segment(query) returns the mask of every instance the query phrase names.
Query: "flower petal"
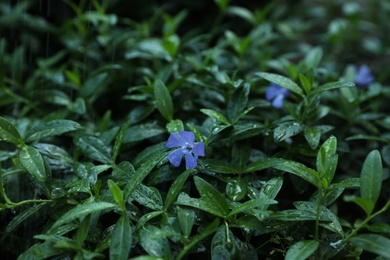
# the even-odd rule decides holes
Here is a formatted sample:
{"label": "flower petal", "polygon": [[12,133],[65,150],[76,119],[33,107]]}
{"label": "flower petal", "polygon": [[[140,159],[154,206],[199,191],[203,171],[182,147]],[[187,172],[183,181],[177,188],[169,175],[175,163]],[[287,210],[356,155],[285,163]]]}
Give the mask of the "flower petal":
{"label": "flower petal", "polygon": [[186,169],[193,168],[195,168],[197,165],[197,159],[198,159],[196,155],[195,157],[191,154],[193,153],[187,153],[185,157],[186,167]]}
{"label": "flower petal", "polygon": [[178,134],[174,133],[171,133],[166,143],[166,147],[168,148],[181,147],[186,145],[186,141],[183,138],[183,137]]}
{"label": "flower petal", "polygon": [[276,108],[281,108],[283,105],[284,96],[281,94],[280,94],[273,100],[272,105]]}
{"label": "flower petal", "polygon": [[180,166],[183,155],[182,149],[180,148],[173,151],[168,155],[168,159],[171,164],[175,167],[179,167]]}
{"label": "flower petal", "polygon": [[371,72],[368,66],[366,65],[361,65],[358,69],[355,78],[355,82],[358,86],[362,86],[367,85],[373,82],[375,78],[374,77],[371,73]]}
{"label": "flower petal", "polygon": [[179,133],[179,134],[185,141],[186,142],[190,145],[193,145],[195,140],[195,136],[193,132],[189,131],[182,131],[180,132]]}
{"label": "flower petal", "polygon": [[195,144],[192,150],[193,154],[197,156],[203,156],[205,155],[204,148],[204,144],[203,142],[199,142]]}
{"label": "flower petal", "polygon": [[274,99],[279,93],[279,89],[276,86],[273,85],[269,86],[266,90],[266,100],[270,101]]}

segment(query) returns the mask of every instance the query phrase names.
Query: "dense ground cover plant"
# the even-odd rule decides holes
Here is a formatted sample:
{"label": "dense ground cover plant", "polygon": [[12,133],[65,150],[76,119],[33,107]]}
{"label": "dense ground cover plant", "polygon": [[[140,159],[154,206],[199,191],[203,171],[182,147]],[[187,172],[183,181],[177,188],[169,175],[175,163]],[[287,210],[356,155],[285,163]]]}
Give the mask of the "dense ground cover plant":
{"label": "dense ground cover plant", "polygon": [[235,3],[227,0],[161,3],[157,1],[64,1],[55,7],[52,1],[7,1],[0,3],[0,181],[1,255],[13,259],[224,259],[327,259],[390,258],[389,185],[390,148],[389,83],[390,25],[390,4],[385,1],[278,1]]}

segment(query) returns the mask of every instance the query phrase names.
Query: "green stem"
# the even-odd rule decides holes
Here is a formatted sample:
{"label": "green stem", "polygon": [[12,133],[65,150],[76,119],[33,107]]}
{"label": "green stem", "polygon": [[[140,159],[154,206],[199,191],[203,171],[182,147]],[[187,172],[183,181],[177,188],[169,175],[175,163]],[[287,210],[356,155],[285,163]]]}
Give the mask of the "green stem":
{"label": "green stem", "polygon": [[385,206],[381,209],[375,213],[369,216],[359,225],[353,230],[352,231],[349,235],[342,240],[342,243],[346,243],[350,238],[356,235],[358,231],[362,228],[371,220],[377,216],[381,214],[387,210],[390,206],[390,199]]}

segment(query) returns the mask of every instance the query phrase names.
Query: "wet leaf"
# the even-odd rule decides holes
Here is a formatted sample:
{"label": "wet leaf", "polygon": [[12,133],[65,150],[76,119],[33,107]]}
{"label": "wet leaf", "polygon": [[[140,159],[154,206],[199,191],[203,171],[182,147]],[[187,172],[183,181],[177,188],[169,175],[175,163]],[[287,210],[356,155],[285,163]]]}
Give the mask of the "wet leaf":
{"label": "wet leaf", "polygon": [[312,255],[317,249],[319,245],[319,241],[309,240],[305,240],[296,243],[289,248],[286,254],[285,260],[302,260],[306,259]]}
{"label": "wet leaf", "polygon": [[0,117],[0,141],[3,141],[10,142],[18,146],[23,144],[23,140],[15,127],[9,121],[2,117]]}
{"label": "wet leaf", "polygon": [[53,224],[48,232],[64,224],[70,223],[71,222],[76,219],[92,213],[99,212],[105,210],[111,210],[117,207],[116,204],[105,202],[90,202],[92,203],[87,203],[79,205],[76,207],[70,210],[64,214]]}
{"label": "wet leaf", "polygon": [[374,234],[360,234],[356,236],[351,238],[350,241],[355,246],[372,253],[377,254],[381,256],[386,258],[390,258],[390,250],[389,252],[390,244],[390,239],[386,237],[380,235]]}
{"label": "wet leaf", "polygon": [[182,207],[178,206],[177,209],[177,216],[180,226],[183,235],[187,238],[191,235],[191,233],[193,226],[195,222],[195,213],[194,209],[187,207]]}
{"label": "wet leaf", "polygon": [[201,112],[218,121],[224,124],[229,125],[230,123],[228,119],[225,116],[218,112],[211,109],[200,109]]}
{"label": "wet leaf", "polygon": [[296,122],[284,122],[276,127],[274,131],[274,138],[275,142],[280,142],[285,140],[302,132],[304,128],[303,127],[302,125]]}
{"label": "wet leaf", "polygon": [[375,204],[380,194],[382,183],[382,179],[383,173],[381,156],[378,150],[373,150],[375,151],[370,152],[366,158],[363,165],[361,172],[360,183],[360,192],[363,199],[367,199],[372,200]]}
{"label": "wet leaf", "polygon": [[154,93],[155,103],[157,108],[160,112],[163,117],[168,121],[171,121],[173,118],[173,105],[171,96],[169,91],[165,85],[161,80],[156,80],[154,84]]}
{"label": "wet leaf", "polygon": [[34,177],[40,181],[45,182],[47,178],[46,171],[42,156],[41,155],[34,147],[28,146],[23,146],[19,153],[19,158],[22,165],[27,171],[29,173]]}
{"label": "wet leaf", "polygon": [[82,128],[80,124],[76,122],[69,120],[65,120],[61,119],[63,120],[55,120],[48,122],[39,124],[38,126],[34,127],[27,132],[26,137],[26,142],[31,142],[39,140],[43,138],[59,135],[69,132],[78,130]]}
{"label": "wet leaf", "polygon": [[139,234],[140,238],[140,243],[143,248],[149,255],[157,257],[161,257],[165,259],[171,259],[172,254],[171,251],[169,243],[166,237],[162,231],[158,228],[154,226],[148,225],[141,229]]}
{"label": "wet leaf", "polygon": [[110,154],[105,144],[99,139],[95,137],[91,136],[85,136],[78,139],[77,138],[76,144],[80,149],[83,153],[86,156],[94,160],[101,162],[101,163],[112,164],[112,159]]}
{"label": "wet leaf", "polygon": [[264,79],[277,84],[285,88],[286,88],[302,97],[304,97],[304,95],[302,89],[294,82],[290,79],[283,76],[271,73],[261,72],[257,73],[256,74],[256,75],[261,77],[264,78]]}
{"label": "wet leaf", "polygon": [[170,188],[166,197],[165,202],[164,209],[167,210],[177,197],[181,190],[185,182],[190,175],[197,171],[193,168],[190,168],[182,173],[173,183]]}
{"label": "wet leaf", "polygon": [[214,235],[211,244],[211,259],[215,260],[222,259],[230,259],[234,258],[235,253],[236,253],[235,238],[232,232],[228,228],[224,226],[220,226]]}
{"label": "wet leaf", "polygon": [[130,225],[129,220],[126,215],[122,215],[118,220],[115,225],[114,232],[113,230],[109,251],[110,259],[128,259],[132,243],[132,231]]}
{"label": "wet leaf", "polygon": [[196,176],[195,175],[194,180],[195,184],[198,191],[201,196],[202,200],[211,207],[216,210],[219,214],[220,215],[225,216],[229,214],[229,208],[225,198],[222,196],[220,192],[216,190],[213,186],[201,178]]}

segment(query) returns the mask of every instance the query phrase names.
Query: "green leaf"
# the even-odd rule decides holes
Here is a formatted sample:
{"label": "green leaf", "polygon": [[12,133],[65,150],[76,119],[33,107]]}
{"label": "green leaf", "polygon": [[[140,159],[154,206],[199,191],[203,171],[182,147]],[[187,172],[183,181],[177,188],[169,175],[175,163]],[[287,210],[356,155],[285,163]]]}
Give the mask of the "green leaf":
{"label": "green leaf", "polygon": [[244,198],[247,194],[248,189],[247,186],[247,182],[240,176],[236,177],[238,178],[231,178],[231,179],[226,185],[225,191],[228,198],[233,201],[239,201]]}
{"label": "green leaf", "polygon": [[211,109],[200,109],[201,112],[218,121],[224,124],[229,125],[230,123],[228,119],[225,116],[218,112]]}
{"label": "green leaf", "polygon": [[215,218],[210,224],[201,231],[201,233],[194,237],[192,239],[188,244],[187,243],[177,257],[177,260],[181,260],[193,246],[197,245],[204,239],[208,236],[215,232],[218,229],[220,222],[219,218]]}
{"label": "green leaf", "polygon": [[148,221],[164,213],[164,211],[160,210],[162,211],[155,211],[147,213],[141,216],[138,220],[136,225],[136,229],[138,230],[144,226]]}
{"label": "green leaf", "polygon": [[158,228],[154,226],[148,225],[140,229],[139,236],[139,241],[144,250],[150,255],[157,257],[161,257],[165,259],[172,259],[171,247],[166,237],[162,231]]}
{"label": "green leaf", "polygon": [[[259,193],[256,197],[260,199],[267,199],[271,200],[275,199],[275,198],[281,189],[281,188],[283,184],[283,178],[281,177],[276,177],[267,181],[261,189]],[[270,204],[264,204],[259,206],[259,209],[266,210]]]}
{"label": "green leaf", "polygon": [[5,229],[6,232],[9,233],[11,232],[21,224],[27,219],[34,214],[39,214],[37,213],[44,205],[45,207],[46,203],[40,203],[38,204],[32,205],[32,206],[24,210],[14,217],[12,219],[8,224]]}
{"label": "green leaf", "polygon": [[323,144],[319,150],[317,154],[316,163],[317,170],[321,178],[325,178],[326,181],[323,181],[324,188],[327,189],[329,186],[334,176],[337,166],[338,159],[338,155],[336,153],[337,145],[337,141],[336,137],[332,136],[326,140]]}
{"label": "green leaf", "polygon": [[135,170],[133,166],[130,162],[126,161],[122,161],[122,162],[115,166],[113,166],[112,177],[116,179],[116,180],[123,181],[127,182],[133,174],[134,174]]}
{"label": "green leaf", "polygon": [[228,103],[227,112],[228,118],[233,124],[238,121],[238,120],[240,116],[244,110],[247,104],[250,90],[250,84],[246,83],[241,87],[240,87],[233,92],[230,97]]}
{"label": "green leaf", "polygon": [[152,187],[149,187],[140,183],[136,188],[132,194],[131,197],[140,204],[151,209],[156,210],[160,210],[163,208],[162,203],[163,205],[161,196],[159,192],[156,188]]}
{"label": "green leaf", "polygon": [[112,159],[115,163],[115,161],[119,153],[120,148],[123,142],[124,137],[130,125],[131,121],[130,119],[123,124],[120,130],[117,135],[113,149],[113,154]]}
{"label": "green leaf", "polygon": [[43,159],[41,155],[34,147],[28,146],[23,146],[19,153],[19,158],[22,165],[27,171],[29,173],[37,179],[42,182],[45,182],[47,178],[46,171]]}
{"label": "green leaf", "polygon": [[116,203],[118,204],[124,214],[126,211],[126,209],[125,204],[123,199],[123,195],[121,190],[117,184],[111,180],[109,180],[107,181],[109,189]]}
{"label": "green leaf", "polygon": [[128,259],[128,255],[129,255],[132,243],[132,233],[131,228],[128,217],[126,215],[122,215],[118,220],[115,225],[114,232],[113,230],[109,251],[110,259]]}
{"label": "green leaf", "polygon": [[85,136],[78,139],[77,138],[76,144],[80,149],[83,153],[86,156],[94,160],[107,164],[111,164],[114,162],[113,161],[107,148],[105,144],[99,139],[95,137],[91,136]]}
{"label": "green leaf", "polygon": [[372,200],[375,204],[380,194],[382,183],[383,171],[382,167],[382,163],[380,154],[378,150],[372,150],[368,155],[365,160],[361,171],[360,184],[360,191],[362,199],[368,199]]}
{"label": "green leaf", "polygon": [[355,84],[351,82],[339,81],[340,82],[335,82],[327,83],[319,87],[312,90],[309,94],[309,96],[312,96],[320,93],[326,91],[340,88],[344,88],[348,87],[350,88],[355,87]]}
{"label": "green leaf", "polygon": [[65,133],[78,130],[82,128],[82,127],[79,123],[69,120],[54,120],[46,123],[42,123],[35,127],[34,127],[27,132],[26,137],[26,142],[31,142],[39,140],[43,138],[49,137],[62,134]]}
{"label": "green leaf", "polygon": [[151,156],[145,163],[141,164],[134,174],[132,176],[125,187],[124,192],[124,200],[127,201],[127,200],[142,181],[159,162],[167,156],[168,152],[159,152],[161,153],[156,153],[152,155]]}
{"label": "green leaf", "polygon": [[194,180],[195,184],[198,191],[201,196],[202,200],[204,200],[206,204],[218,211],[220,215],[225,216],[229,215],[229,208],[225,198],[210,184],[201,178],[196,176],[195,175]]}
{"label": "green leaf", "polygon": [[244,171],[248,173],[251,172],[263,170],[269,168],[273,168],[291,173],[300,177],[317,187],[318,187],[319,177],[318,173],[314,170],[300,163],[279,158],[265,158],[267,159],[262,159],[254,162],[248,165]]}
{"label": "green leaf", "polygon": [[306,69],[312,68],[316,68],[319,64],[321,60],[323,55],[323,51],[321,47],[315,47],[309,51],[305,57],[304,62]]}
{"label": "green leaf", "polygon": [[312,88],[312,84],[308,78],[304,75],[303,74],[299,74],[299,78],[302,86],[304,89],[306,93],[306,94],[310,93],[310,92]]}
{"label": "green leaf", "polygon": [[160,112],[161,114],[166,120],[171,121],[173,118],[173,105],[171,96],[169,91],[165,85],[161,80],[156,80],[154,84],[154,93],[155,103],[157,108]]}
{"label": "green leaf", "polygon": [[76,234],[76,238],[75,240],[76,244],[81,248],[88,234],[90,225],[90,215],[88,215],[84,217],[80,223]]}
{"label": "green leaf", "polygon": [[180,227],[183,235],[187,238],[191,235],[191,233],[193,226],[195,222],[195,212],[193,208],[186,207],[182,207],[178,206],[176,210],[176,212]]}
{"label": "green leaf", "polygon": [[256,75],[261,77],[264,78],[264,79],[277,84],[285,88],[286,88],[302,97],[304,97],[304,94],[301,88],[294,82],[288,78],[283,76],[271,73],[261,72],[257,73],[256,74]]}
{"label": "green leaf", "polygon": [[169,207],[174,201],[176,199],[182,188],[189,175],[197,171],[193,168],[190,168],[185,171],[177,178],[175,180],[169,189],[165,201],[164,210],[167,210]]}
{"label": "green leaf", "polygon": [[197,209],[208,212],[214,215],[223,218],[227,217],[219,210],[221,209],[217,208],[213,205],[211,205],[205,201],[201,199],[197,199],[189,197],[190,196],[183,192],[181,193],[180,193],[175,204],[185,206],[197,208]]}
{"label": "green leaf", "polygon": [[363,209],[368,216],[370,216],[373,211],[375,206],[375,202],[373,200],[369,199],[362,198],[351,195],[349,195],[344,196],[344,201],[348,202],[352,202],[351,201],[358,205],[359,207]]}
{"label": "green leaf", "polygon": [[304,130],[304,135],[306,140],[310,146],[313,150],[316,149],[319,144],[321,136],[321,132],[318,128],[314,127],[306,127]]}
{"label": "green leaf", "polygon": [[233,259],[236,253],[235,238],[232,232],[226,227],[222,225],[218,229],[214,235],[211,244],[211,258],[212,260],[223,259]]}
{"label": "green leaf", "polygon": [[319,245],[319,241],[309,240],[303,240],[305,241],[300,241],[291,246],[288,250],[285,257],[286,260],[302,260],[306,259],[314,253],[317,249]]}
{"label": "green leaf", "polygon": [[239,213],[247,211],[253,208],[262,208],[266,205],[275,204],[279,203],[277,201],[270,199],[262,198],[260,199],[254,199],[247,201],[244,203],[234,207],[232,211],[228,214],[228,217],[230,217],[238,214]]}
{"label": "green leaf", "polygon": [[10,142],[18,146],[23,144],[24,143],[22,138],[17,130],[9,121],[2,117],[0,117],[0,141],[3,141]]}
{"label": "green leaf", "polygon": [[207,160],[203,160],[205,167],[206,170],[208,171],[220,173],[225,173],[229,174],[234,173],[239,173],[238,169],[228,163],[227,162],[214,159],[205,159]]}
{"label": "green leaf", "polygon": [[34,259],[47,259],[54,256],[59,255],[64,252],[62,251],[64,250],[57,248],[56,249],[50,241],[47,241],[43,243],[39,243],[35,244],[18,256],[17,260]]}
{"label": "green leaf", "polygon": [[280,142],[298,134],[302,132],[304,129],[302,125],[296,122],[288,121],[290,122],[286,122],[282,123],[275,128],[274,133],[274,138],[275,142]]}
{"label": "green leaf", "polygon": [[48,232],[49,232],[62,225],[65,224],[72,222],[74,220],[82,217],[89,214],[102,211],[105,210],[111,210],[117,207],[117,205],[112,203],[104,202],[90,202],[92,203],[87,203],[79,205],[76,207],[70,210],[64,214],[53,224]]}
{"label": "green leaf", "polygon": [[147,123],[138,125],[130,127],[129,127],[123,140],[123,143],[135,142],[140,141],[166,133],[166,130],[160,126],[155,123]]}
{"label": "green leaf", "polygon": [[184,126],[182,121],[177,119],[178,120],[173,120],[167,123],[166,128],[169,133],[179,133],[180,131],[184,131]]}
{"label": "green leaf", "polygon": [[381,256],[386,258],[390,258],[390,239],[386,237],[380,235],[374,234],[360,234],[350,239],[350,242],[357,247],[362,248],[362,249],[372,253],[377,254]]}

